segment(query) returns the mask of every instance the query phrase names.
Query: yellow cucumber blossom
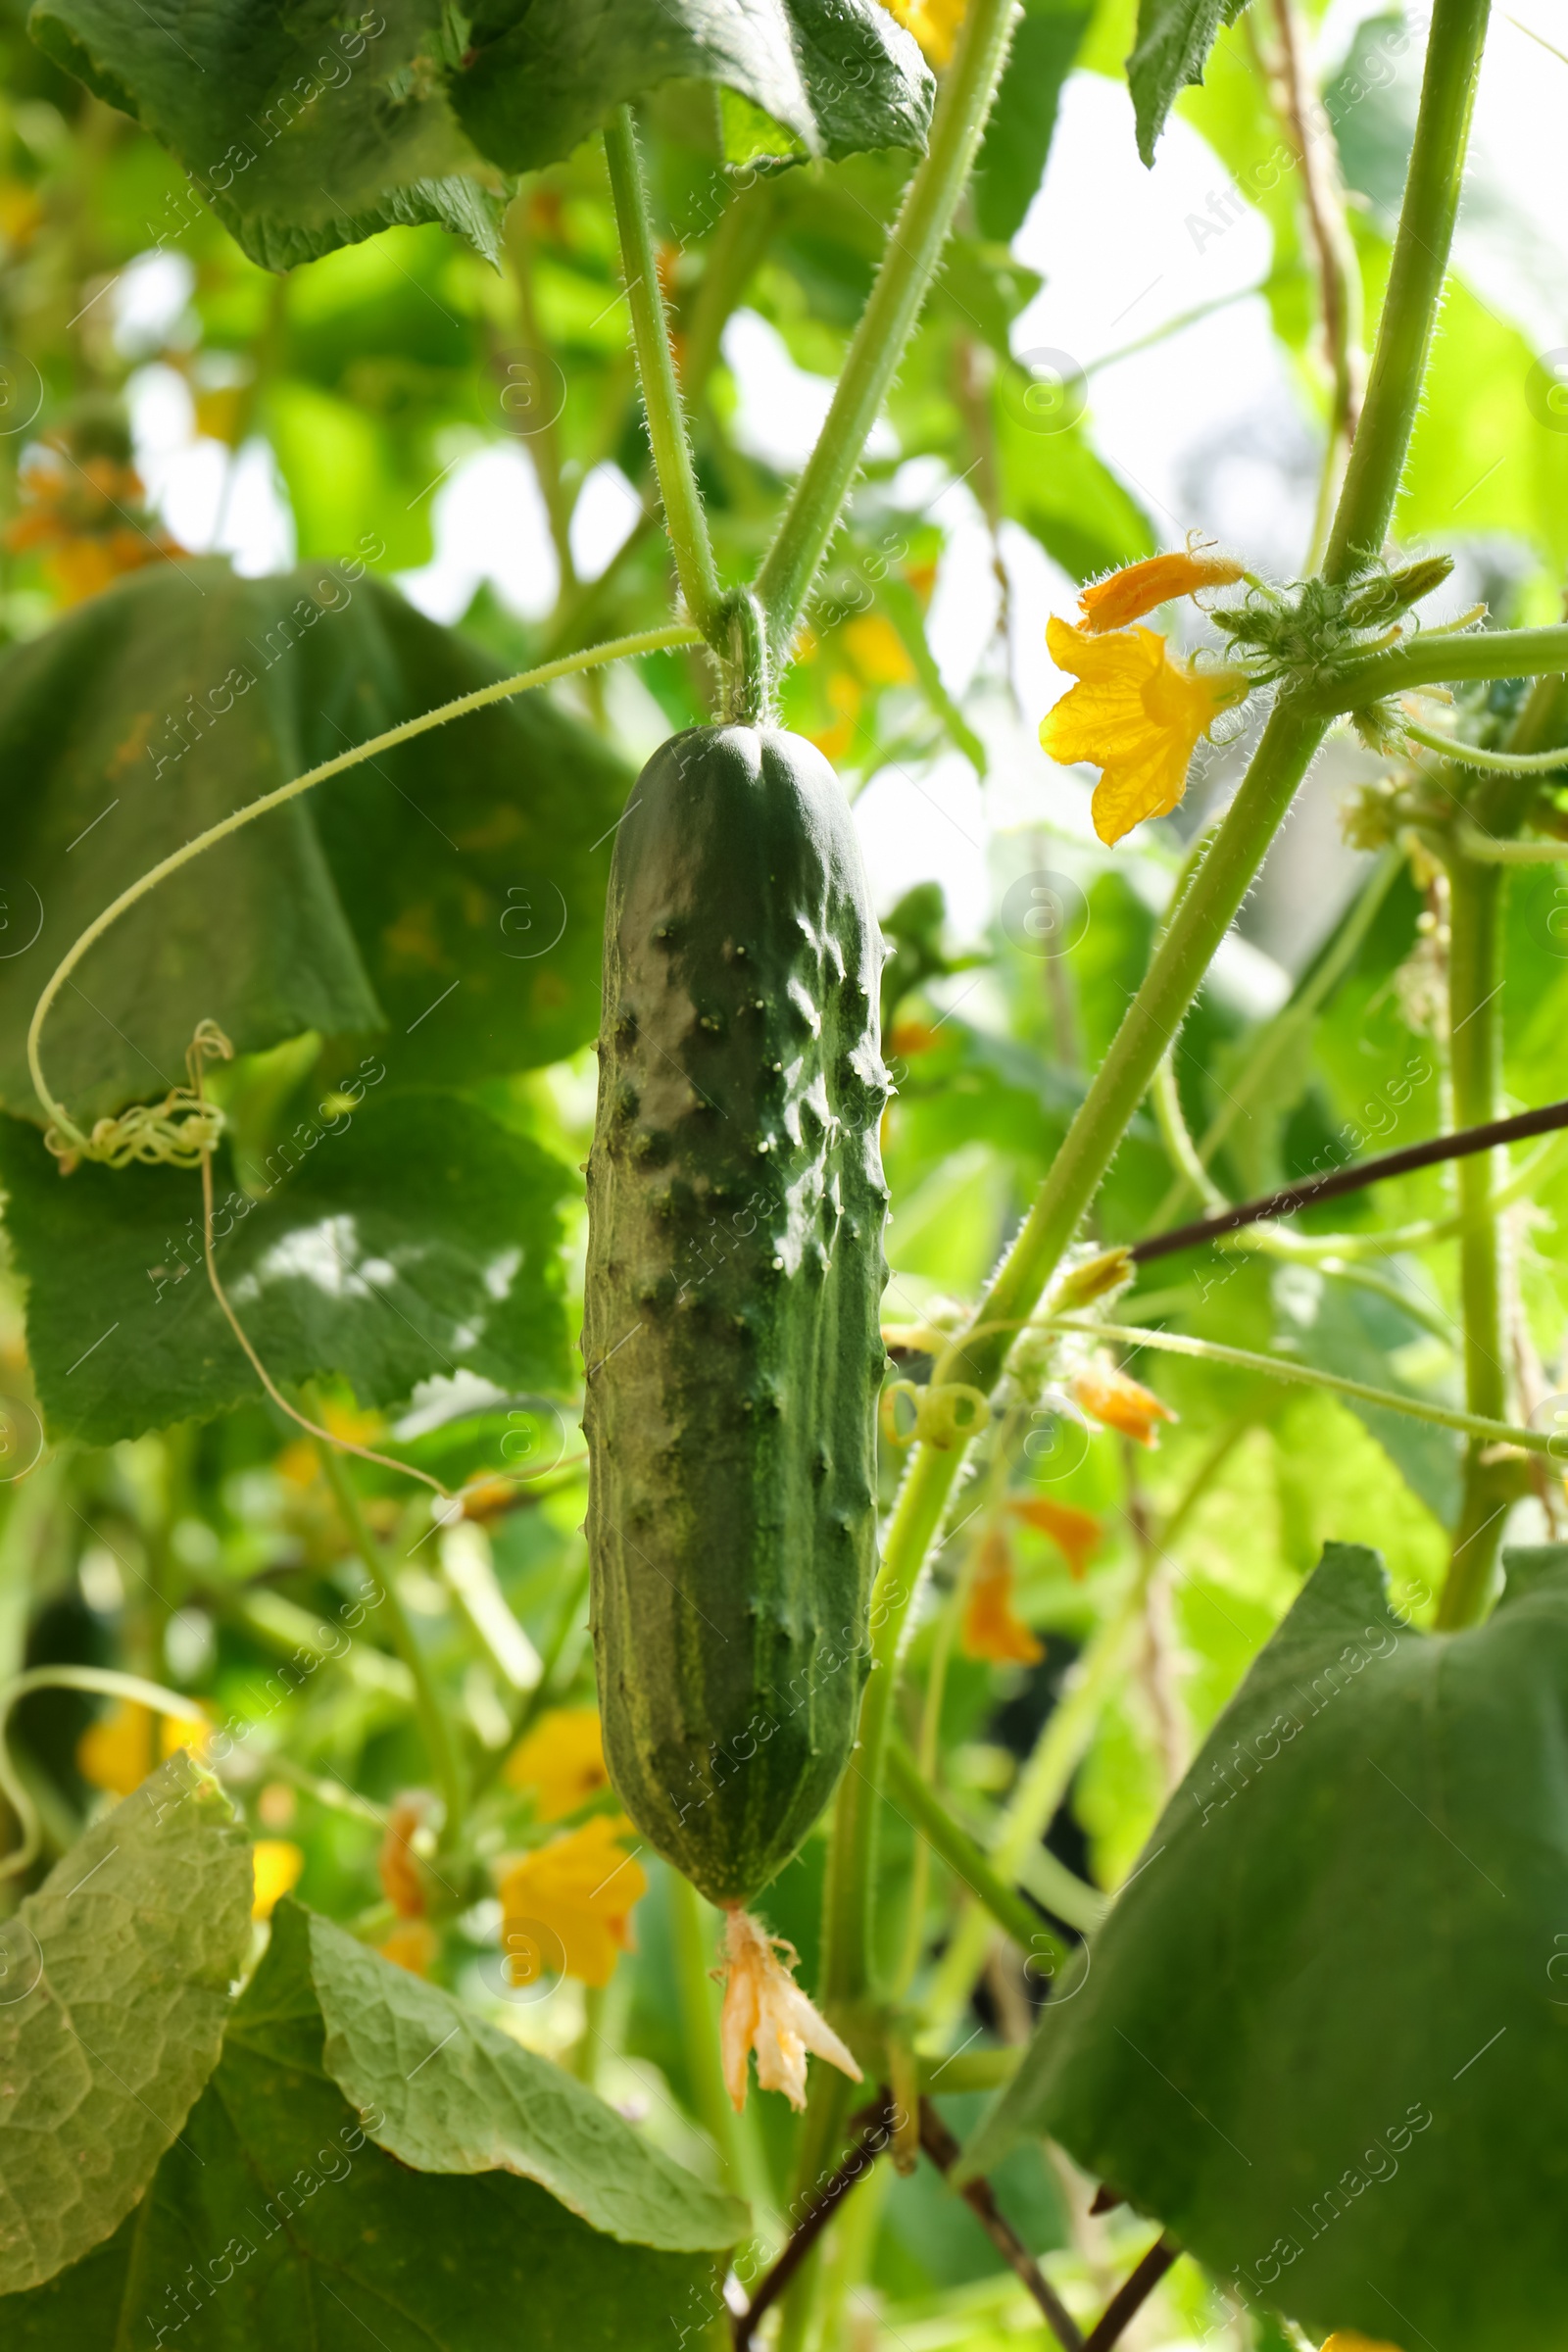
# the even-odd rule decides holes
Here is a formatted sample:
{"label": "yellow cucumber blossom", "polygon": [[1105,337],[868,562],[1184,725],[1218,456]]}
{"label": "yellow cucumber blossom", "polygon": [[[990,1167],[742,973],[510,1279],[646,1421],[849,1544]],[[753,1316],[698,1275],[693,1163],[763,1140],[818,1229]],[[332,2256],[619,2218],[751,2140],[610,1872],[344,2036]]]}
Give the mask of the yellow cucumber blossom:
{"label": "yellow cucumber blossom", "polygon": [[1142,820],[1170,812],[1182,798],[1193,751],[1220,714],[1244,699],[1252,682],[1246,672],[1230,668],[1200,669],[1169,655],[1163,636],[1140,627],[1096,637],[1054,615],[1048,625],[1047,642],[1055,664],[1079,680],[1042,721],[1040,740],[1048,755],[1062,765],[1088,761],[1103,770],[1091,802],[1095,831],[1105,844],[1114,844]]}
{"label": "yellow cucumber blossom", "polygon": [[498,1875],[504,1917],[503,1941],[509,1978],[514,1985],[526,1985],[554,1970],[597,1987],[609,1984],[621,1952],[632,1949],[631,1912],[647,1889],[646,1873],[620,1842],[630,1824],[599,1814],[570,1832],[502,1867]]}

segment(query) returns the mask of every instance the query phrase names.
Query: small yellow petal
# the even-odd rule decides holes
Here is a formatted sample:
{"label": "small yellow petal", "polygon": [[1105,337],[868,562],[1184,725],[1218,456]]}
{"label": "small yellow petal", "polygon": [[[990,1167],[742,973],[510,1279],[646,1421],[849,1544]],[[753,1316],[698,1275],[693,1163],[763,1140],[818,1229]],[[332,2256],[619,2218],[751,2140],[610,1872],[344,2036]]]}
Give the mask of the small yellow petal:
{"label": "small yellow petal", "polygon": [[254,1879],[253,1920],[264,1921],[270,1919],[277,1901],[295,1886],[303,1871],[305,1860],[303,1850],[292,1840],[266,1838],[255,1842],[252,1848]]}
{"label": "small yellow petal", "polygon": [[88,1726],[77,1742],[76,1763],[82,1777],[96,1787],[121,1797],[132,1794],[158,1763],[188,1746],[199,1758],[212,1729],[207,1717],[194,1703],[188,1717],[158,1714],[136,1702],[120,1700]]}
{"label": "small yellow petal", "polygon": [[1193,751],[1219,713],[1245,696],[1250,681],[1240,670],[1198,670],[1170,658],[1164,639],[1152,631],[1134,627],[1096,637],[1053,615],[1047,627],[1048,645],[1056,665],[1079,679],[1047,714],[1039,730],[1042,746],[1058,763],[1090,762],[1103,770],[1091,807],[1096,830],[1102,840],[1113,844],[1141,820],[1169,812],[1181,799]]}
{"label": "small yellow petal", "polygon": [[619,1841],[630,1826],[623,1821],[600,1815],[507,1866],[500,1875],[499,1889],[504,1915],[503,1943],[511,1982],[526,1985],[547,1974],[562,1973],[598,1987],[609,1984],[621,1952],[633,1948],[630,1914],[647,1888],[647,1875]]}
{"label": "small yellow petal", "polygon": [[1017,1517],[1050,1537],[1064,1554],[1071,1577],[1081,1581],[1102,1537],[1102,1523],[1098,1515],[1079,1507],[1041,1496],[1011,1497],[1007,1507]]}
{"label": "small yellow petal", "polygon": [[1157,1422],[1174,1422],[1180,1417],[1148,1388],[1109,1364],[1091,1364],[1072,1381],[1072,1396],[1093,1418],[1151,1448],[1157,1443],[1155,1431]]}
{"label": "small yellow petal", "polygon": [[597,1709],[589,1707],[550,1709],[511,1753],[503,1775],[513,1788],[534,1791],[539,1817],[547,1821],[563,1818],[610,1786]]}

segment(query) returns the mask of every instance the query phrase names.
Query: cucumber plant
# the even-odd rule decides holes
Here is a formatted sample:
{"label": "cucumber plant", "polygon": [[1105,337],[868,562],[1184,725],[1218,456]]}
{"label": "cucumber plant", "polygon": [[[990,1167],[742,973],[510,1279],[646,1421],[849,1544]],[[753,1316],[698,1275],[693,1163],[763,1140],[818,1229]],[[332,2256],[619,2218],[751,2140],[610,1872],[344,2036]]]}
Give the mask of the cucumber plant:
{"label": "cucumber plant", "polygon": [[[1546,619],[1568,532],[1555,366],[1484,309],[1452,253],[1489,0],[1437,0],[1423,26],[1369,24],[1326,91],[1296,0],[766,0],[350,8],[38,0],[0,16],[3,463],[0,1165],[7,1249],[0,1557],[0,2303],[22,2345],[410,2345],[999,2343],[1031,2327],[1068,2352],[1144,2340],[1494,2348],[1564,2340],[1554,2225],[1564,1685],[1558,1250],[1568,627]],[[1271,318],[1323,445],[1316,510],[1293,569],[1160,525],[1092,439],[1093,367],[1027,346],[1036,199],[1073,92],[1123,74],[1144,164],[1180,105],[1274,231]],[[940,805],[956,758],[1056,824],[977,946],[926,872],[879,917],[853,796],[900,777]],[[1233,929],[1332,733],[1359,742],[1355,887],[1274,1010],[1236,1004]],[[174,395],[222,461],[207,554],[188,554],[137,474],[128,416]],[[1044,754],[1101,776],[1073,831],[1011,710],[1026,539],[1054,564]],[[1002,599],[989,668],[960,696],[931,600],[962,493]],[[832,375],[810,446],[786,466],[736,411],[760,313],[772,358]],[[270,467],[289,497],[302,560],[270,571],[213,551]],[[1512,530],[1536,569],[1454,618],[1432,618],[1468,535]],[[453,586],[430,517],[450,476],[485,499],[488,586]],[[1377,69],[1421,50],[1412,131]],[[1235,788],[1192,818],[1205,737]],[[625,527],[608,553],[592,532],[618,480]],[[535,553],[502,544],[525,497]]]}

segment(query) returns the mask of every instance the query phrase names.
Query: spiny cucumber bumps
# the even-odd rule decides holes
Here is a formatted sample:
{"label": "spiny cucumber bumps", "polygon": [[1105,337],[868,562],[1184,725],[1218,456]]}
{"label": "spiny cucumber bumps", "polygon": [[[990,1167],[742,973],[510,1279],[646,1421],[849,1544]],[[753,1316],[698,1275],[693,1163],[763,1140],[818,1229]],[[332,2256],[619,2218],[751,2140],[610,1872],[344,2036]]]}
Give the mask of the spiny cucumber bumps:
{"label": "spiny cucumber bumps", "polygon": [[850,811],[833,772],[813,746],[784,731],[730,724],[690,729],[664,745],[643,770],[616,837],[607,912],[597,1124],[588,1168],[589,1240],[584,1331],[593,1622],[607,1763],[638,1830],[717,1904],[744,1903],[789,1860],[835,1788],[851,1750],[865,1669],[868,1595],[874,1561],[874,1404],[885,1359],[879,1324],[886,1202],[878,1126],[888,1093],[876,1013],[883,950]]}

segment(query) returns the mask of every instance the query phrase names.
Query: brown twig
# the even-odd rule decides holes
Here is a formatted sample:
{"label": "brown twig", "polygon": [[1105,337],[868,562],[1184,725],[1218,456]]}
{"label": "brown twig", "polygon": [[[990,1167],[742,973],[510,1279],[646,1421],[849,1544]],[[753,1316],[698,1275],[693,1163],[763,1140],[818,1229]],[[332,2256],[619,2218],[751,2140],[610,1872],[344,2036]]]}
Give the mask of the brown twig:
{"label": "brown twig", "polygon": [[[965,2182],[960,2192],[992,2239],[1039,2306],[1064,2352],[1086,2352],[1082,2332],[1030,2253],[998,2208],[989,2183],[982,2180]],[[960,2153],[959,2146],[930,2099],[923,2098],[920,2107],[920,2138],[924,2150],[941,2173],[948,2176]]]}
{"label": "brown twig", "polygon": [[1132,1246],[1128,1255],[1138,1265],[1198,1246],[1261,1221],[1290,1215],[1302,1208],[1343,1196],[1390,1178],[1568,1127],[1568,1102],[1560,1102],[1511,1117],[1490,1121],[1298,1182],[1260,1199],[1239,1204],[1150,1237]]}
{"label": "brown twig", "polygon": [[1083,2352],[1108,2352],[1149,2295],[1179,2256],[1180,2250],[1162,2235],[1148,2251],[1115,2294],[1084,2343]]}
{"label": "brown twig", "polygon": [[893,2101],[885,2089],[874,2102],[851,2120],[851,2129],[862,2128],[817,2199],[797,2226],[770,2270],[760,2281],[746,2310],[733,2316],[734,2352],[749,2352],[763,2315],[785,2290],[836,2210],[890,2143],[894,2121]]}

